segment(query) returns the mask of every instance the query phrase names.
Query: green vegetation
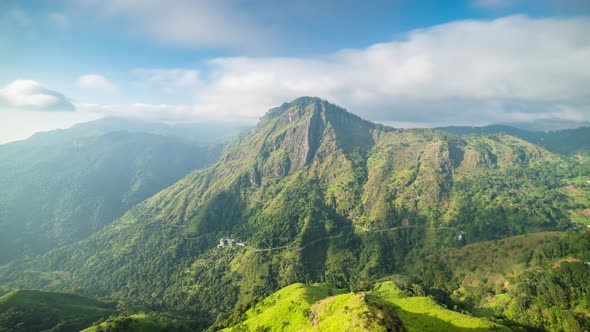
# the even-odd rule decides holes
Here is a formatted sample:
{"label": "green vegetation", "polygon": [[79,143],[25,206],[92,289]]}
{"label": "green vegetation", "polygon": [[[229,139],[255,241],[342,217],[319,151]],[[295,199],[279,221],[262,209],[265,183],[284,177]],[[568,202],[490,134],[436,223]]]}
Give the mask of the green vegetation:
{"label": "green vegetation", "polygon": [[565,155],[584,154],[590,153],[590,128],[586,122],[586,126],[577,128],[569,129],[553,130],[549,131],[545,130],[526,130],[504,125],[493,125],[481,127],[444,127],[438,129],[455,134],[462,135],[474,135],[506,133],[546,148],[551,151]]}
{"label": "green vegetation", "polygon": [[154,314],[137,314],[129,316],[118,316],[112,317],[103,322],[102,322],[81,331],[83,332],[152,332],[175,331],[181,332],[184,331],[193,331],[187,324],[168,318]]}
{"label": "green vegetation", "polygon": [[0,297],[0,331],[12,331],[17,332],[24,331],[78,331],[89,325],[94,321],[107,317],[115,311],[115,305],[72,294],[26,290],[17,290]]}
{"label": "green vegetation", "polygon": [[311,313],[312,306],[320,300],[331,296],[343,293],[343,291],[332,288],[328,286],[318,284],[310,285],[306,285],[298,283],[286,287],[278,291],[260,302],[244,313],[245,320],[231,330],[238,331],[242,329],[256,330],[258,328],[266,328],[272,330],[278,330],[285,329],[291,331],[295,331],[303,329],[307,327],[311,328],[312,324],[309,320]]}
{"label": "green vegetation", "polygon": [[113,132],[97,136],[74,137],[70,140],[63,139],[71,135],[70,130],[65,130],[46,135],[48,140],[39,143],[42,137],[35,137],[28,140],[0,146],[0,220],[0,265],[15,258],[45,253],[51,249],[83,239],[109,224],[136,204],[175,182],[192,170],[209,165],[220,152],[220,145],[212,148],[196,146],[177,139],[142,133]]}
{"label": "green vegetation", "polygon": [[367,292],[349,293],[320,284],[311,285],[295,284],[283,288],[254,306],[232,322],[223,322],[234,325],[223,331],[348,331],[440,331],[460,331],[464,330],[489,331],[511,331],[498,324],[482,318],[473,317],[446,309],[427,297],[410,297],[391,281],[375,284],[373,289]]}
{"label": "green vegetation", "polygon": [[[245,321],[257,315],[252,304],[293,283],[327,284],[356,293],[315,300],[318,291],[299,285],[301,292],[312,294],[309,301],[297,300],[302,306],[294,311],[294,324],[309,324],[306,308],[331,329],[339,323],[330,317],[345,317],[348,310],[369,313],[361,317],[355,316],[343,323],[352,328],[397,321],[397,316],[408,321],[407,329],[422,329],[439,324],[448,329],[501,329],[494,321],[495,317],[505,325],[537,328],[546,324],[555,330],[565,321],[571,329],[587,326],[583,258],[573,254],[574,242],[560,242],[574,234],[548,233],[547,239],[517,235],[554,231],[580,231],[585,221],[571,216],[584,210],[586,193],[570,195],[564,187],[583,188],[579,183],[590,176],[587,160],[562,157],[519,138],[504,134],[459,137],[441,131],[425,129],[399,130],[375,125],[317,98],[301,98],[270,111],[247,137],[227,147],[219,162],[206,169],[194,171],[176,183],[140,203],[113,222],[83,240],[56,248],[41,256],[13,261],[0,267],[0,283],[12,288],[69,289],[80,288],[93,295],[110,297],[211,324],[236,323],[246,311]],[[398,294],[387,284],[367,292],[368,302],[356,296],[380,279],[401,273],[412,278],[402,289],[413,298]],[[504,283],[525,285],[527,277],[557,294],[543,300],[544,289],[504,291]],[[217,248],[218,239],[230,237],[249,245],[240,247]],[[259,321],[267,321],[274,309],[262,303]],[[546,256],[565,263],[532,265]],[[494,239],[511,243],[488,248]],[[445,307],[486,319],[451,312]],[[540,242],[546,251],[536,252]],[[564,298],[568,304],[557,305]],[[567,261],[570,256],[580,261]]]}
{"label": "green vegetation", "polygon": [[450,306],[461,308],[481,315],[499,317],[528,327],[543,328],[552,331],[584,331],[590,329],[590,290],[588,282],[590,275],[590,268],[585,262],[590,262],[590,231],[579,233],[540,233],[494,241],[472,244],[459,249],[448,249],[435,254],[426,259],[417,275],[417,283],[429,293]]}
{"label": "green vegetation", "polygon": [[375,285],[373,289],[367,294],[380,300],[393,307],[395,311],[399,316],[409,332],[417,331],[460,331],[464,330],[491,331],[510,331],[510,329],[483,318],[474,317],[456,312],[442,307],[430,298],[421,296],[412,297],[402,290],[392,281],[386,281]]}

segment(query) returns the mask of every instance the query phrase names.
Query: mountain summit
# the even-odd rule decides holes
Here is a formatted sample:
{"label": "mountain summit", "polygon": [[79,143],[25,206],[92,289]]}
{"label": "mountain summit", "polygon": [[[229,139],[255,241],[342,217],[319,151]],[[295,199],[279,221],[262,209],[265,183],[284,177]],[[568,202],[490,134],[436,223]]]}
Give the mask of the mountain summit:
{"label": "mountain summit", "polygon": [[[301,97],[291,102],[270,110],[263,118],[246,143],[248,147],[255,149],[257,166],[262,171],[262,176],[270,174],[278,177],[298,171],[303,167],[312,164],[316,159],[320,163],[335,152],[342,153],[350,153],[356,148],[366,151],[374,145],[373,132],[375,125],[352,114],[340,107],[315,97]],[[233,157],[242,158],[243,146],[238,154]]]}

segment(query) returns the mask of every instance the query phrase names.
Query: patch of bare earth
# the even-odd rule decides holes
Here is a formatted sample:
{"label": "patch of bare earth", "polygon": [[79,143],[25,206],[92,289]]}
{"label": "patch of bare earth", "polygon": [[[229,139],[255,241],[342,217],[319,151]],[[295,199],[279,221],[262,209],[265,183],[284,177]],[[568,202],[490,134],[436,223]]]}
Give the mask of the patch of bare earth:
{"label": "patch of bare earth", "polygon": [[577,189],[570,185],[563,187],[563,189],[577,194],[580,193],[580,190]]}
{"label": "patch of bare earth", "polygon": [[581,260],[571,257],[566,257],[568,258],[561,259],[554,262],[550,263],[551,268],[555,268],[559,267],[562,262],[574,263],[575,262],[581,262]]}

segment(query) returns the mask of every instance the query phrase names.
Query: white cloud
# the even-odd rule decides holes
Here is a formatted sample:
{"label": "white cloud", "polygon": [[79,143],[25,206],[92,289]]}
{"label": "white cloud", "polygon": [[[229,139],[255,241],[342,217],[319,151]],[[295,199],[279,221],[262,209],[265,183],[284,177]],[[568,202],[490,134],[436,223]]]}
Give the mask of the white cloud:
{"label": "white cloud", "polygon": [[87,89],[98,90],[109,92],[113,92],[117,90],[117,86],[105,77],[101,75],[95,74],[88,74],[80,77],[78,81],[78,85],[83,88]]}
{"label": "white cloud", "polygon": [[134,118],[153,121],[170,122],[168,123],[182,122],[187,120],[204,119],[214,119],[227,120],[227,118],[219,117],[214,114],[207,114],[200,112],[192,105],[151,104],[142,103],[124,104],[111,104],[107,105],[101,104],[81,103],[77,103],[76,108],[82,113],[104,116],[110,116]]}
{"label": "white cloud", "polygon": [[5,110],[24,111],[75,111],[73,104],[62,94],[44,87],[41,83],[30,80],[17,80],[0,89],[0,108]]}
{"label": "white cloud", "polygon": [[241,11],[238,4],[226,1],[209,1],[175,0],[164,1],[156,0],[86,0],[82,2],[97,9],[107,17],[118,17],[133,25],[136,30],[160,41],[173,44],[193,47],[208,46],[227,46],[248,48],[254,47],[264,40],[268,40],[269,33],[255,24],[253,20]]}
{"label": "white cloud", "polygon": [[216,59],[210,62],[212,74],[206,85],[198,91],[196,110],[205,114],[217,112],[228,117],[252,118],[262,115],[266,109],[301,95],[314,95],[326,98],[372,120],[440,123],[444,121],[479,123],[554,116],[589,118],[588,107],[590,100],[590,43],[590,20],[586,18],[554,19],[533,19],[522,16],[513,16],[490,21],[460,21],[410,32],[406,40],[377,44],[365,49],[344,50],[318,59],[294,58],[260,58],[244,57]]}
{"label": "white cloud", "polygon": [[150,68],[139,68],[134,70],[134,73],[140,77],[143,84],[152,88],[156,88],[169,93],[177,92],[180,90],[194,92],[203,84],[199,79],[199,72],[196,70],[177,68],[172,69]]}
{"label": "white cloud", "polygon": [[[190,85],[196,101],[194,105],[154,105],[140,104],[128,105],[92,106],[95,112],[128,114],[133,116],[174,121],[202,118],[254,121],[270,108],[303,95],[319,96],[341,105],[370,120],[401,124],[479,124],[552,118],[590,120],[590,58],[590,20],[586,17],[534,19],[523,16],[512,16],[489,21],[459,21],[410,32],[404,40],[376,44],[364,49],[343,50],[317,58],[275,57],[241,57],[219,58],[207,62],[207,75],[200,78],[197,72],[189,70],[142,70],[143,74],[157,82]],[[88,105],[79,108],[90,109]]]}

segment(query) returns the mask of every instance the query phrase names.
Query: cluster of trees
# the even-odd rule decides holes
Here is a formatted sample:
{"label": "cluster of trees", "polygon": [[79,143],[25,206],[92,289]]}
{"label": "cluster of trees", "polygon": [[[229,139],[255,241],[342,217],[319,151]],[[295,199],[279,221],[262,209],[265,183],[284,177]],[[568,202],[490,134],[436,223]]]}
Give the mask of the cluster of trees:
{"label": "cluster of trees", "polygon": [[[587,314],[590,310],[590,267],[587,263],[590,259],[590,232],[586,231],[581,233],[573,233],[560,237],[551,237],[529,245],[530,235],[514,239],[510,244],[509,255],[500,266],[513,265],[507,269],[512,273],[487,270],[486,265],[495,265],[493,255],[498,254],[498,246],[503,245],[501,241],[486,242],[475,245],[469,250],[445,252],[432,257],[423,265],[421,273],[415,275],[414,282],[426,293],[452,308],[469,311],[475,314],[497,317],[516,324],[531,328],[541,328],[553,331],[584,331],[590,329],[590,320]],[[456,259],[458,255],[464,261],[480,261],[466,268],[463,263],[451,264],[449,259]],[[506,281],[495,285],[486,281],[490,278],[497,278],[498,273],[506,273],[502,276]],[[467,280],[479,279],[481,282],[475,285]]]}

